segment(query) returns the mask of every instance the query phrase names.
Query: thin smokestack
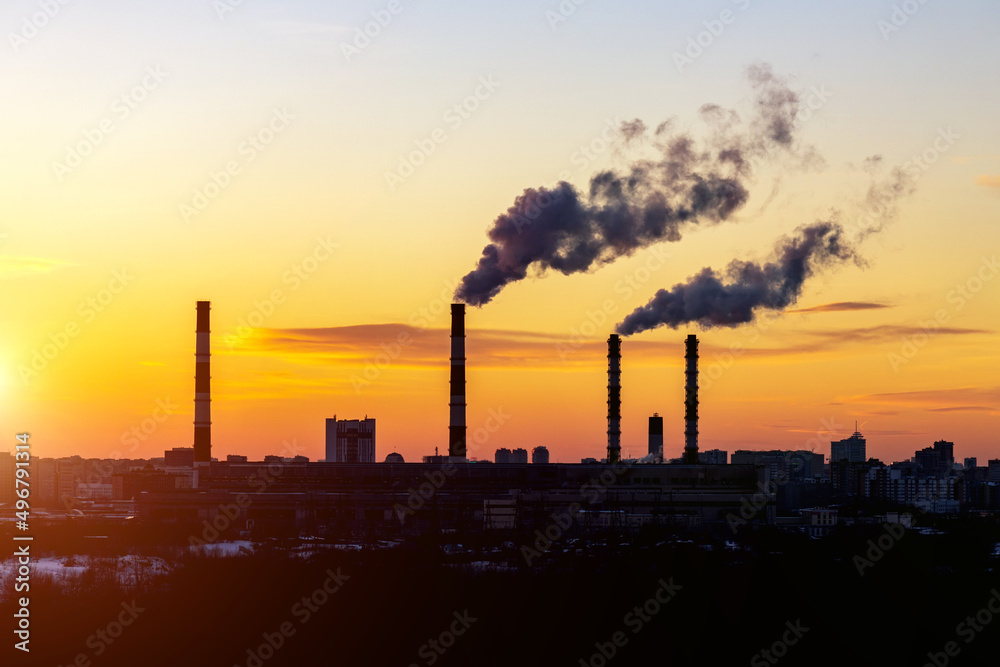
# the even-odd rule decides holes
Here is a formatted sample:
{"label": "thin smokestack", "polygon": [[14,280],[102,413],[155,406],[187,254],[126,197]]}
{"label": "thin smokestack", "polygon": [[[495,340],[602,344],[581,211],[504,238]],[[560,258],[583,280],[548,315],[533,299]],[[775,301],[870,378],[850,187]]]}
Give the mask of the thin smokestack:
{"label": "thin smokestack", "polygon": [[196,376],[195,399],[194,441],[195,463],[209,463],[211,459],[210,379],[210,301],[197,301],[196,350]]}
{"label": "thin smokestack", "polygon": [[621,358],[621,338],[613,333],[608,340],[608,427],[607,434],[608,438],[607,453],[608,463],[615,463],[621,460],[620,434],[621,408],[620,362]]}
{"label": "thin smokestack", "polygon": [[449,439],[449,456],[456,457],[466,457],[466,428],[465,351],[465,304],[451,304],[452,321],[451,342],[450,412]]}
{"label": "thin smokestack", "polygon": [[698,338],[693,334],[687,336],[685,357],[686,361],[685,416],[685,444],[683,460],[684,464],[698,464],[698,458],[698,353]]}

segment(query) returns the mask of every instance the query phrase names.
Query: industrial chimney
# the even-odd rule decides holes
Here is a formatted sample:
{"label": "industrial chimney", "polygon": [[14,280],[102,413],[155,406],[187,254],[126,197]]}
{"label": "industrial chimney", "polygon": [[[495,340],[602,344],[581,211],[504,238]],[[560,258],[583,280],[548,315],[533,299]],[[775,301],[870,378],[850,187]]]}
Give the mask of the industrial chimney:
{"label": "industrial chimney", "polygon": [[663,417],[659,416],[657,412],[649,418],[648,439],[648,455],[662,458],[664,441],[663,434]]}
{"label": "industrial chimney", "polygon": [[698,338],[693,334],[686,337],[686,352],[685,357],[686,361],[685,420],[685,443],[683,463],[688,464],[698,464]]}
{"label": "industrial chimney", "polygon": [[466,435],[465,350],[465,304],[451,304],[452,321],[451,340],[450,414],[449,437],[449,456],[466,458]]}
{"label": "industrial chimney", "polygon": [[197,301],[196,349],[196,374],[194,432],[194,454],[196,463],[209,463],[211,459],[210,384],[210,301]]}
{"label": "industrial chimney", "polygon": [[607,452],[608,463],[615,463],[621,460],[620,430],[621,412],[620,362],[621,358],[621,337],[612,333],[608,340],[608,426],[607,435],[608,439]]}

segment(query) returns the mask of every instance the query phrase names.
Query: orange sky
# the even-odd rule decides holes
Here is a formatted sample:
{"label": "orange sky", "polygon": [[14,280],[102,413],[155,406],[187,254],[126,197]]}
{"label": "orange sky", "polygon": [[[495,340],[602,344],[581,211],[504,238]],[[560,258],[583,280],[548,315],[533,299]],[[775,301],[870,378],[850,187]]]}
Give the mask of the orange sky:
{"label": "orange sky", "polygon": [[[885,170],[909,163],[917,187],[883,231],[860,244],[865,267],[848,264],[813,277],[791,311],[734,329],[659,329],[627,338],[623,345],[623,452],[644,455],[648,415],[665,415],[667,454],[682,452],[683,338],[696,332],[702,340],[701,448],[827,448],[862,422],[870,456],[897,461],[941,438],[955,441],[956,457],[1000,458],[998,369],[1000,137],[995,130],[995,3],[965,13],[928,3],[898,35],[879,33],[880,8],[756,3],[692,64],[678,71],[670,54],[701,29],[704,8],[641,2],[590,3],[554,30],[531,2],[471,9],[457,2],[409,8],[361,54],[346,60],[339,46],[372,9],[315,3],[247,3],[221,19],[205,4],[185,1],[143,10],[99,1],[66,9],[4,62],[0,176],[0,421],[12,434],[28,430],[37,456],[151,456],[192,443],[195,301],[212,301],[213,453],[262,456],[295,439],[311,459],[323,458],[324,418],[376,417],[378,458],[396,450],[412,461],[448,443],[448,308],[456,282],[476,265],[491,222],[525,189],[566,180],[584,191],[595,171],[622,168],[637,156],[620,143],[598,141],[621,120],[643,118],[651,127],[668,118],[695,138],[707,132],[698,111],[707,102],[748,112],[747,64],[766,60],[806,100],[824,90],[824,101],[797,125],[799,150],[811,147],[823,158],[805,170],[774,160],[754,174],[748,203],[731,220],[689,230],[678,243],[660,243],[586,273],[534,275],[509,287],[482,309],[468,308],[468,418],[472,455],[490,458],[497,447],[547,446],[558,461],[605,454],[606,338],[623,315],[708,266],[721,271],[732,259],[767,260],[778,237],[815,220],[839,219],[849,227],[864,212],[865,158],[881,154]],[[385,178],[431,137],[434,148],[399,184]],[[14,1],[0,11],[0,22],[14,30],[36,5]],[[491,414],[504,416],[501,429],[474,438]],[[454,112],[477,94],[474,111]],[[393,349],[404,330],[413,342]]]}

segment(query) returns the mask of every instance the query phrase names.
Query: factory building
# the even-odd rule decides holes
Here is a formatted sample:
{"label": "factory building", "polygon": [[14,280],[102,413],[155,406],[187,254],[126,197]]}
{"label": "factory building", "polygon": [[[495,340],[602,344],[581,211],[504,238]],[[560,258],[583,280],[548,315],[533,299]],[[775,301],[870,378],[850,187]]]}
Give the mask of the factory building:
{"label": "factory building", "polygon": [[[571,512],[575,517],[573,531],[635,529],[645,526],[693,527],[731,535],[726,516],[740,515],[748,497],[764,496],[763,506],[753,521],[774,523],[774,496],[769,467],[750,465],[706,465],[698,463],[698,340],[693,334],[686,340],[685,433],[683,465],[629,464],[621,461],[621,338],[613,334],[608,340],[607,463],[589,459],[580,464],[529,465],[526,449],[498,448],[494,461],[508,465],[471,465],[466,458],[465,306],[452,304],[448,455],[425,456],[423,463],[404,463],[397,455],[375,464],[375,419],[326,420],[326,461],[312,464],[304,457],[257,462],[228,457],[225,462],[212,460],[208,413],[208,302],[198,302],[198,352],[194,457],[198,474],[190,478],[150,470],[115,478],[118,485],[128,484],[135,495],[137,515],[145,521],[185,526],[213,520],[222,507],[239,507],[239,515],[226,520],[234,534],[278,535],[306,531],[310,534],[407,536],[427,530],[453,530],[465,533],[495,530],[532,530],[545,527],[555,512]],[[533,464],[549,463],[548,449],[537,446],[532,453]],[[662,455],[662,418],[654,414],[660,433],[649,445]],[[432,502],[415,490],[433,487]],[[271,481],[264,492],[256,482],[265,477]],[[718,453],[705,452],[710,461]]]}
{"label": "factory building", "polygon": [[[553,514],[572,512],[578,517],[574,529],[583,533],[611,528],[633,530],[652,525],[703,529],[721,535],[732,535],[725,517],[739,514],[747,498],[762,493],[767,504],[754,521],[774,523],[774,508],[768,469],[749,466],[559,464],[549,466],[517,465],[457,465],[448,461],[441,463],[379,464],[285,463],[277,476],[262,463],[241,464],[213,463],[209,474],[201,474],[197,491],[151,491],[137,496],[136,512],[144,521],[197,525],[206,518],[210,523],[222,506],[240,506],[239,516],[229,522],[236,536],[244,532],[271,535],[294,531],[318,535],[395,537],[419,534],[426,530],[457,530],[469,535],[502,527],[531,532],[548,524]],[[420,502],[419,488],[440,481],[431,502]],[[266,477],[273,480],[266,493],[260,493],[254,481]],[[504,521],[494,521],[497,511],[504,515]]]}

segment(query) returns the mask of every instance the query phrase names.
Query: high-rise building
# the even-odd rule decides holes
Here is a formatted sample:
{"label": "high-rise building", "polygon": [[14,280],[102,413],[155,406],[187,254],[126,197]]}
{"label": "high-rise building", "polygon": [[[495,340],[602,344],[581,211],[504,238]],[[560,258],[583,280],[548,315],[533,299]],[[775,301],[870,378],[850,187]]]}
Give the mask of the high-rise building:
{"label": "high-rise building", "polygon": [[548,449],[544,446],[535,446],[532,451],[532,464],[548,464],[550,460]]}
{"label": "high-rise building", "polygon": [[987,481],[992,482],[1000,482],[1000,459],[990,459],[988,462],[988,466]]}
{"label": "high-rise building", "polygon": [[362,420],[339,420],[335,417],[326,421],[325,461],[329,462],[348,463],[375,463],[375,418],[366,418]]}
{"label": "high-rise building", "polygon": [[498,448],[495,452],[495,457],[494,462],[499,464],[502,463],[504,464],[513,463],[513,454],[509,448]]}
{"label": "high-rise building", "polygon": [[921,450],[916,450],[913,460],[920,472],[926,475],[936,474],[939,470],[938,454],[933,448],[929,447]]}
{"label": "high-rise building", "polygon": [[831,456],[830,461],[833,463],[845,460],[851,463],[860,463],[867,460],[866,445],[866,440],[859,431],[856,430],[851,437],[843,440],[831,442]]}
{"label": "high-rise building", "polygon": [[933,447],[924,448],[915,452],[914,461],[919,469],[925,474],[942,474],[954,468],[954,443],[942,440],[934,443]]}
{"label": "high-rise building", "polygon": [[940,440],[933,443],[933,448],[937,455],[939,464],[943,470],[949,470],[953,468],[955,463],[954,454],[954,443],[948,441]]}

